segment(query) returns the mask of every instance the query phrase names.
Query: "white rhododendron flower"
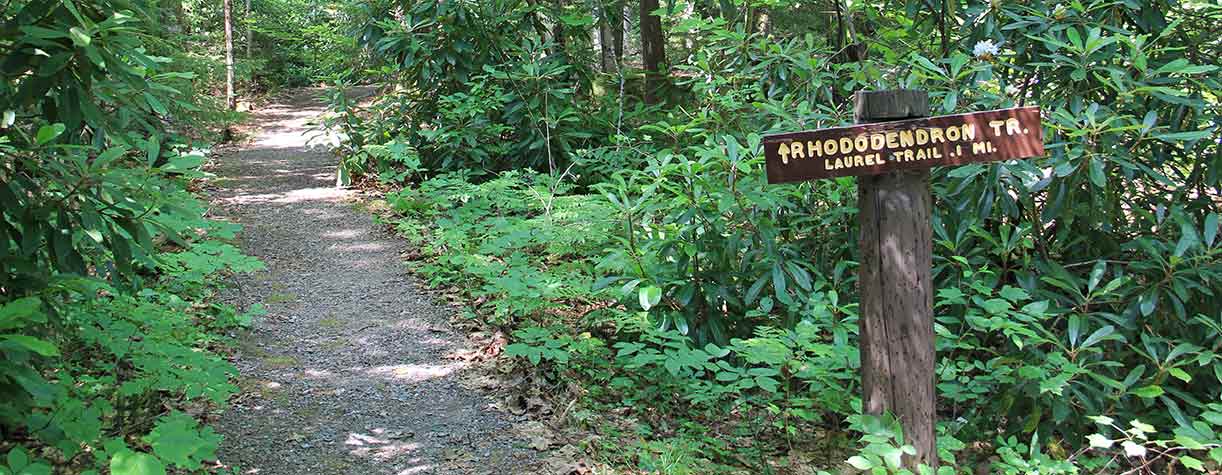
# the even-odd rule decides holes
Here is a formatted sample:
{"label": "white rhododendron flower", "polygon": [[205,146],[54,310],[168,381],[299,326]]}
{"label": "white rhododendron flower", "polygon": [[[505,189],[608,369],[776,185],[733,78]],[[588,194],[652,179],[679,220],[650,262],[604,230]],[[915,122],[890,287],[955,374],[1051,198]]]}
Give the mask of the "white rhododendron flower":
{"label": "white rhododendron flower", "polygon": [[987,39],[977,42],[973,49],[973,55],[981,59],[990,59],[999,53],[999,45],[995,44],[992,40]]}
{"label": "white rhododendron flower", "polygon": [[1121,444],[1125,452],[1126,456],[1131,457],[1144,457],[1148,451],[1145,447],[1135,443],[1131,441],[1126,441]]}

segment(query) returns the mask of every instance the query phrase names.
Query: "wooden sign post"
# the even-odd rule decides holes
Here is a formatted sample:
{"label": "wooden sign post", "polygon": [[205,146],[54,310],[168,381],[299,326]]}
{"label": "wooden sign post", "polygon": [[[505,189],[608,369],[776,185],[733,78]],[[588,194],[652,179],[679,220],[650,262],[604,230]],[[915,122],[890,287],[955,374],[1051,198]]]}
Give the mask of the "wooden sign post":
{"label": "wooden sign post", "polygon": [[766,136],[763,140],[769,183],[778,183],[853,175],[858,176],[858,213],[860,262],[859,273],[860,302],[859,331],[864,413],[871,414],[891,413],[902,423],[905,443],[915,446],[916,455],[904,457],[904,465],[913,470],[921,464],[936,468],[938,463],[935,441],[935,366],[931,276],[932,262],[931,211],[929,168],[938,165],[958,165],[1043,155],[1042,130],[1038,108],[1030,107],[927,118],[929,111],[927,93],[916,90],[858,92],[855,96],[855,118],[859,125]]}

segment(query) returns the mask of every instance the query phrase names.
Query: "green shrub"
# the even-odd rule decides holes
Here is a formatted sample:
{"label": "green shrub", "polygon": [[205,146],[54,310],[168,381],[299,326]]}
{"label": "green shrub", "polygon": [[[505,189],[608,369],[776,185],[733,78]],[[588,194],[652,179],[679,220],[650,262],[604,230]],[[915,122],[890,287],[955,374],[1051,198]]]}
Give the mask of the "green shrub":
{"label": "green shrub", "polygon": [[210,301],[222,275],[259,269],[262,265],[223,240],[233,239],[236,227],[206,220],[206,206],[188,190],[207,152],[191,139],[232,118],[198,97],[194,74],[176,67],[164,47],[170,40],[156,27],[162,11],[145,3],[99,0],[84,2],[7,2],[3,8],[6,25],[0,32],[6,78],[0,84],[0,345],[0,428],[7,455],[0,468],[3,473],[51,473],[51,467],[76,473],[111,473],[117,475],[200,469],[202,461],[213,459],[219,437],[181,410],[223,403],[237,390],[229,381],[235,369],[217,353],[225,330],[248,321],[251,316]]}
{"label": "green shrub", "polygon": [[[850,120],[848,97],[855,90],[903,87],[927,89],[936,114],[1030,105],[1042,107],[1047,155],[1035,159],[932,170],[937,377],[944,438],[988,446],[961,454],[963,465],[999,456],[995,469],[1003,473],[1096,471],[1124,466],[1131,458],[1089,457],[1095,417],[1145,421],[1163,433],[1194,431],[1211,438],[1198,424],[1222,393],[1219,232],[1219,69],[1211,26],[1216,7],[1202,2],[947,2],[941,12],[924,3],[851,2],[841,18],[799,23],[815,9],[795,2],[704,4],[663,9],[673,72],[666,103],[646,107],[631,93],[636,71],[616,70],[592,77],[578,71],[580,38],[559,46],[530,19],[543,18],[571,27],[605,21],[570,9],[533,11],[513,2],[414,3],[409,22],[381,22],[369,43],[385,53],[400,88],[364,113],[341,109],[352,133],[373,144],[406,143],[419,150],[426,171],[389,198],[431,257],[420,269],[437,285],[473,281],[471,295],[487,302],[477,314],[497,324],[548,329],[518,333],[513,353],[545,368],[580,367],[594,400],[695,423],[729,420],[736,429],[764,420],[781,438],[843,427],[856,413],[856,188],[850,178],[777,186],[766,185],[759,147],[763,133],[840,125]],[[565,195],[596,210],[580,219],[549,220]],[[616,352],[609,363],[600,351],[559,356],[587,333]],[[884,437],[866,441],[880,461],[894,454]],[[567,234],[577,246],[556,250],[548,243]],[[1198,465],[1169,455],[1151,465]],[[652,440],[641,447],[655,455],[667,444]],[[847,50],[861,46],[858,61],[843,62]]]}

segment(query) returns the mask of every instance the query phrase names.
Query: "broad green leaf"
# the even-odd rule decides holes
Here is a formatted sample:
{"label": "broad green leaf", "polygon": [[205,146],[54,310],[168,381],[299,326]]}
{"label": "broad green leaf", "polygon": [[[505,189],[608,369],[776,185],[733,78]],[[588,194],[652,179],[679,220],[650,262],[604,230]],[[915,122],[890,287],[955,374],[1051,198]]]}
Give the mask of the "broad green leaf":
{"label": "broad green leaf", "polygon": [[763,376],[759,376],[754,378],[756,385],[762,389],[769,392],[774,393],[778,390],[779,386],[779,382],[771,377]]}
{"label": "broad green leaf", "polygon": [[164,105],[158,98],[151,94],[146,92],[144,95],[146,102],[153,111],[161,115],[168,115],[168,111]]}
{"label": "broad green leaf", "polygon": [[1106,270],[1106,261],[1099,258],[1093,267],[1088,282],[1088,292],[1093,292],[1093,291],[1101,280]]}
{"label": "broad green leaf", "polygon": [[1206,246],[1212,246],[1219,231],[1219,213],[1210,213],[1206,218],[1204,222],[1203,237]]}
{"label": "broad green leaf", "polygon": [[989,299],[982,302],[982,306],[986,312],[996,315],[1003,314],[1012,308],[1011,303],[1003,299],[998,299]]}
{"label": "broad green leaf", "polygon": [[210,428],[200,428],[198,422],[187,414],[176,412],[162,418],[152,432],[143,438],[149,443],[157,457],[165,462],[174,464],[187,469],[198,469],[202,461],[214,458],[216,449],[220,439]]}
{"label": "broad green leaf", "polygon": [[638,294],[639,303],[644,310],[649,310],[660,302],[662,294],[661,288],[654,286],[648,286],[639,289]]}
{"label": "broad green leaf", "polygon": [[879,454],[883,459],[886,465],[892,468],[898,468],[901,464],[904,451],[898,447],[887,447]]}
{"label": "broad green leaf", "polygon": [[1182,447],[1189,450],[1200,450],[1206,448],[1202,443],[1193,438],[1186,435],[1181,434],[1174,437],[1174,441]]}
{"label": "broad green leaf", "polygon": [[1029,294],[1024,290],[1020,288],[1006,285],[999,291],[999,296],[1011,302],[1017,303],[1029,298]]}
{"label": "broad green leaf", "polygon": [[1144,117],[1142,123],[1143,127],[1142,131],[1147,131],[1152,128],[1157,123],[1158,113],[1156,110],[1149,110]]}
{"label": "broad green leaf", "polygon": [[1185,58],[1178,58],[1161,66],[1153,72],[1156,75],[1177,72],[1190,65],[1190,63]]}
{"label": "broad green leaf", "polygon": [[1182,68],[1177,72],[1181,74],[1198,74],[1211,72],[1215,71],[1219,68],[1214,65],[1191,65],[1186,67]]}
{"label": "broad green leaf", "polygon": [[87,46],[91,43],[92,39],[91,35],[83,29],[79,27],[71,27],[69,31],[70,36],[76,46],[81,47]]}
{"label": "broad green leaf", "polygon": [[1205,472],[1206,470],[1204,464],[1199,460],[1187,455],[1183,455],[1179,457],[1179,461],[1187,468],[1201,472]]}
{"label": "broad green leaf", "polygon": [[1140,311],[1143,316],[1150,316],[1156,308],[1158,300],[1158,293],[1157,289],[1153,289],[1145,294],[1142,294],[1139,298],[1139,307]]}
{"label": "broad green leaf", "polygon": [[20,446],[16,446],[10,450],[7,456],[7,460],[10,470],[19,471],[29,464],[28,454],[24,448]]}
{"label": "broad green leaf", "polygon": [[32,37],[40,39],[46,39],[65,38],[69,36],[62,31],[30,25],[26,25],[19,28],[21,32]]}
{"label": "broad green leaf", "polygon": [[1150,399],[1155,398],[1164,394],[1164,390],[1158,385],[1150,385],[1143,387],[1132,390],[1133,394],[1140,397]]}
{"label": "broad green leaf", "polygon": [[863,457],[859,456],[851,456],[846,462],[853,467],[858,470],[868,470],[875,466],[873,463]]}
{"label": "broad green leaf", "polygon": [[58,123],[40,127],[36,134],[36,139],[35,141],[37,145],[43,145],[53,140],[64,132],[66,128],[64,124]]}
{"label": "broad green leaf", "polygon": [[100,153],[93,163],[93,169],[101,169],[106,167],[114,160],[122,156],[127,152],[127,148],[124,146],[119,146],[115,147],[111,147]]}
{"label": "broad green leaf", "polygon": [[0,305],[0,330],[14,328],[21,326],[20,322],[26,320],[36,322],[41,322],[45,321],[45,317],[42,313],[41,309],[42,301],[35,297],[25,297]]}
{"label": "broad green leaf", "polygon": [[1181,224],[1181,236],[1173,252],[1173,256],[1183,256],[1187,251],[1197,247],[1199,243],[1199,238],[1196,231],[1192,225],[1186,222]]}
{"label": "broad green leaf", "polygon": [[161,169],[165,171],[174,172],[182,172],[192,170],[197,168],[203,163],[204,157],[197,154],[189,154],[185,155],[180,155],[169,160]]}
{"label": "broad green leaf", "polygon": [[1115,333],[1115,327],[1112,325],[1107,325],[1100,328],[1087,337],[1083,342],[1080,348],[1088,348],[1101,341],[1107,339]]}
{"label": "broad green leaf", "polygon": [[60,355],[57,349],[53,344],[40,339],[24,335],[0,335],[0,340],[7,341],[44,356],[48,357]]}
{"label": "broad green leaf", "polygon": [[113,455],[109,464],[110,470],[112,475],[166,475],[166,471],[163,463],[156,458],[148,454],[136,452],[129,450],[123,450]]}
{"label": "broad green leaf", "polygon": [[[52,467],[44,463],[37,462],[27,466],[15,475],[52,475]],[[80,475],[89,475],[85,472]],[[4,473],[1,470],[0,473]]]}
{"label": "broad green leaf", "polygon": [[1106,180],[1103,161],[1098,159],[1094,159],[1089,162],[1089,177],[1093,185],[1099,188],[1103,188],[1106,187]]}
{"label": "broad green leaf", "polygon": [[1082,41],[1079,33],[1076,27],[1070,27],[1065,30],[1069,41],[1076,49],[1080,50],[1084,50],[1084,45]]}
{"label": "broad green leaf", "polygon": [[84,234],[91,238],[94,242],[98,243],[102,243],[104,240],[104,236],[100,231],[93,229],[85,229]]}
{"label": "broad green leaf", "polygon": [[1208,137],[1213,133],[1212,129],[1206,129],[1208,130],[1189,131],[1159,134],[1154,134],[1154,138],[1168,142],[1183,142],[1199,140]]}
{"label": "broad green leaf", "polygon": [[160,154],[160,142],[158,136],[151,136],[148,141],[145,148],[148,166],[153,167]]}

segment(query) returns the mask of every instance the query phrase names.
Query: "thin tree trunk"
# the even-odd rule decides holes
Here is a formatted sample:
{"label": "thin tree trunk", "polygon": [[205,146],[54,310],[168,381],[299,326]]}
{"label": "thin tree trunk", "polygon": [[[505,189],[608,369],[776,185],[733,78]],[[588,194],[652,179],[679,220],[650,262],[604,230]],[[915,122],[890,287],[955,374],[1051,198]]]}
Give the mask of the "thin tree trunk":
{"label": "thin tree trunk", "polygon": [[624,33],[627,29],[628,15],[625,14],[626,4],[623,0],[615,0],[612,4],[613,17],[614,21],[611,26],[614,53],[615,57],[615,61],[617,65],[622,65],[625,50]]}
{"label": "thin tree trunk", "polygon": [[655,104],[659,102],[659,95],[662,85],[667,78],[662,70],[665,60],[664,40],[661,25],[661,18],[651,13],[659,8],[659,0],[640,0],[640,24],[642,55],[645,70],[644,97],[645,104]]}
{"label": "thin tree trunk", "polygon": [[938,23],[940,32],[941,48],[942,58],[948,57],[949,45],[947,33],[947,27],[946,25],[948,13],[947,6],[947,0],[942,0]]}
{"label": "thin tree trunk", "polygon": [[834,0],[837,26],[836,25],[834,46],[838,53],[844,46],[845,32],[844,21],[841,0]]}
{"label": "thin tree trunk", "polygon": [[611,72],[617,70],[622,61],[624,45],[624,27],[625,17],[623,13],[624,5],[622,1],[606,2],[599,2],[600,18],[598,29],[598,40],[600,47],[600,62],[603,72]]}
{"label": "thin tree trunk", "polygon": [[600,5],[598,14],[599,18],[597,36],[599,46],[600,58],[600,70],[605,73],[611,72],[615,63],[615,56],[612,41],[611,24],[617,20],[613,16],[608,14],[610,10],[606,6]]}
{"label": "thin tree trunk", "polygon": [[605,39],[610,37],[604,32],[605,15],[601,6],[596,1],[592,8],[592,17],[596,19],[595,23],[589,32],[589,39],[594,48],[597,52],[597,58],[591,67],[605,72],[606,58]]}
{"label": "thin tree trunk", "polygon": [[247,60],[252,59],[253,37],[252,26],[252,21],[250,17],[251,11],[251,0],[245,0],[245,6],[244,19],[246,22],[246,48],[245,55]]}
{"label": "thin tree trunk", "polygon": [[236,97],[234,91],[234,67],[233,48],[231,0],[223,0],[223,8],[226,58],[225,57],[226,69],[226,101],[227,107],[231,110],[236,109]]}

